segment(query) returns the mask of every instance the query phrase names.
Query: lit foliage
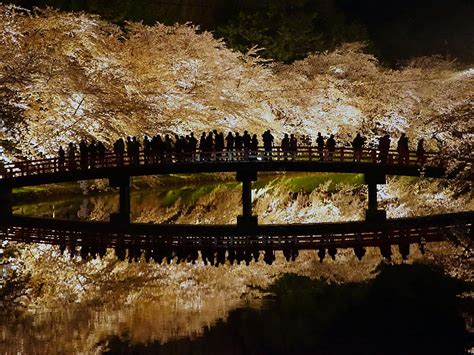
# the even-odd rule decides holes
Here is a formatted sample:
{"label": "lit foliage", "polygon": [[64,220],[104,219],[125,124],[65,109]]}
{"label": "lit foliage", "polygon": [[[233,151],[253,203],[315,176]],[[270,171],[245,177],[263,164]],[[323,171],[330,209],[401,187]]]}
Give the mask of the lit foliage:
{"label": "lit foliage", "polygon": [[330,53],[317,53],[290,65],[261,60],[256,49],[245,55],[228,49],[222,41],[189,25],[166,26],[161,24],[149,26],[128,22],[123,30],[92,15],[44,10],[31,12],[9,6],[0,6],[0,82],[2,141],[8,156],[17,150],[17,155],[27,156],[50,155],[62,144],[83,137],[100,139],[109,144],[119,136],[207,130],[211,128],[263,130],[269,127],[280,134],[286,131],[315,135],[317,131],[337,133],[340,139],[346,139],[360,129],[369,135],[387,132],[396,135],[401,131],[407,131],[413,140],[422,136],[435,139],[429,144],[445,144],[454,152],[472,150],[474,124],[472,118],[473,80],[474,72],[434,58],[420,58],[401,70],[389,70],[381,67],[373,56],[361,52],[362,44],[347,44]]}
{"label": "lit foliage", "polygon": [[[130,22],[124,31],[91,15],[62,13],[51,10],[30,12],[7,6],[0,6],[0,138],[6,157],[52,155],[60,144],[83,137],[100,139],[110,144],[117,136],[222,128],[261,131],[269,127],[276,132],[337,133],[339,139],[347,139],[360,129],[367,135],[405,131],[414,139],[421,137],[434,138],[430,145],[443,144],[453,153],[471,152],[473,145],[473,71],[431,58],[418,59],[402,70],[383,69],[374,57],[362,53],[360,44],[348,44],[331,53],[314,54],[291,65],[267,62],[258,58],[257,50],[245,55],[227,49],[223,42],[191,26],[146,26]],[[51,247],[31,246],[23,249],[19,258],[12,262],[25,286],[21,300],[28,309],[52,309],[76,302],[77,310],[55,323],[50,313],[34,317],[36,330],[48,340],[41,346],[46,352],[91,350],[105,336],[131,330],[131,341],[164,340],[201,331],[203,326],[225,315],[252,286],[266,286],[281,272],[290,271],[318,277],[334,277],[337,281],[365,279],[380,260],[377,251],[372,251],[362,263],[357,262],[350,251],[345,252],[334,262],[317,263],[314,253],[303,253],[295,264],[285,264],[279,259],[276,265],[216,269],[189,265],[156,267],[142,262],[130,265],[118,261],[110,254],[102,261],[69,260]],[[331,221],[361,218],[365,191],[342,188],[337,194],[326,190],[327,186],[293,199],[283,186],[258,191],[254,209],[265,223],[288,221]],[[403,216],[457,209],[461,206],[472,209],[472,196],[464,196],[460,202],[452,199],[454,193],[449,188],[432,190],[433,186],[394,180],[381,191],[383,203],[390,216]],[[142,222],[170,220],[192,223],[234,223],[239,194],[220,189],[200,198],[192,208],[183,211],[183,206],[158,207],[154,203],[136,217]],[[22,329],[13,329],[8,321],[0,328],[9,339],[12,351],[18,351],[17,336],[26,338],[23,350],[38,349],[38,342]],[[93,219],[103,219],[108,207],[98,203],[88,215]],[[86,312],[90,305],[110,301],[103,312]],[[123,304],[144,307],[131,316],[124,309]],[[178,319],[169,320],[161,309],[178,312]],[[69,324],[80,324],[80,334],[74,339]],[[157,323],[170,333],[149,333]],[[415,188],[425,197],[415,200],[411,196]],[[153,310],[142,305],[150,298],[155,302]],[[215,313],[206,306],[220,304]],[[177,323],[179,329],[170,328]]]}

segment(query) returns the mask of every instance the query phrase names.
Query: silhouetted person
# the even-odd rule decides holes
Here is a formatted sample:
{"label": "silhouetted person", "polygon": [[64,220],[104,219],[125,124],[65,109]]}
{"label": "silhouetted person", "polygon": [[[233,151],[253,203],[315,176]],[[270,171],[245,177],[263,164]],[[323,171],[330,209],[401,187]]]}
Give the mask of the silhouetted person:
{"label": "silhouetted person", "polygon": [[101,167],[104,167],[105,165],[106,148],[105,148],[104,144],[100,141],[99,141],[96,146],[97,156],[98,162]]}
{"label": "silhouetted person", "polygon": [[182,142],[180,138],[176,133],[174,136],[173,155],[174,156],[176,161],[180,161],[181,160],[182,150]]}
{"label": "silhouetted person", "polygon": [[95,140],[93,140],[90,144],[88,148],[89,154],[89,164],[91,169],[95,168],[96,164],[97,156],[97,149]]}
{"label": "silhouetted person", "polygon": [[144,164],[147,165],[150,163],[152,156],[152,147],[151,142],[148,136],[145,136],[143,142],[144,161]]}
{"label": "silhouetted person", "polygon": [[184,150],[184,160],[187,161],[191,161],[192,155],[192,150],[190,138],[190,135],[186,135],[184,138],[184,144],[183,142]]}
{"label": "silhouetted person", "polygon": [[225,139],[226,143],[227,159],[229,160],[233,160],[234,141],[234,137],[232,133],[233,132],[229,132]]}
{"label": "silhouetted person", "polygon": [[365,143],[365,137],[362,137],[359,132],[357,134],[353,141],[352,140],[352,145],[354,152],[353,161],[360,162],[361,160],[363,147]]}
{"label": "silhouetted person", "polygon": [[333,159],[334,154],[336,146],[336,142],[333,134],[332,133],[328,139],[327,138],[326,145],[328,157],[328,161],[332,161]]}
{"label": "silhouetted person", "polygon": [[251,137],[247,130],[245,130],[243,136],[242,135],[242,140],[244,152],[244,159],[247,160],[249,156],[250,146],[251,141]]}
{"label": "silhouetted person", "polygon": [[132,139],[132,164],[135,165],[139,165],[140,151],[140,149],[141,145],[136,136],[135,135]]}
{"label": "silhouetted person", "polygon": [[61,145],[58,151],[58,169],[60,172],[64,171],[65,163],[65,152]]}
{"label": "silhouetted person", "polygon": [[416,155],[417,153],[417,164],[422,165],[424,165],[426,161],[424,145],[424,140],[423,138],[418,141]]}
{"label": "silhouetted person", "polygon": [[320,161],[323,161],[324,159],[324,148],[325,144],[324,139],[320,132],[319,131],[317,137],[316,141],[318,152],[319,157]]}
{"label": "silhouetted person", "polygon": [[154,163],[160,163],[164,161],[164,142],[161,136],[162,135],[156,135],[152,140],[152,147],[154,159]]}
{"label": "silhouetted person", "polygon": [[216,159],[218,160],[222,160],[224,149],[225,144],[224,139],[223,133],[221,132],[215,134],[215,138],[216,154]]}
{"label": "silhouetted person", "polygon": [[282,140],[281,145],[281,149],[284,161],[288,159],[288,154],[290,150],[290,139],[288,135],[289,134],[284,134],[284,138]]}
{"label": "silhouetted person", "polygon": [[291,134],[290,136],[289,149],[291,154],[292,160],[295,160],[297,155],[298,146],[297,142],[297,138],[293,135],[295,134]]}
{"label": "silhouetted person", "polygon": [[194,161],[196,160],[196,156],[197,146],[198,142],[194,135],[195,134],[191,132],[189,138],[189,143],[191,155],[191,160]]}
{"label": "silhouetted person", "polygon": [[80,168],[84,170],[88,168],[88,163],[89,159],[88,154],[88,147],[87,143],[83,140],[81,140],[79,144],[80,160]]}
{"label": "silhouetted person", "polygon": [[258,152],[258,139],[256,134],[255,133],[252,137],[250,144],[250,147],[251,159],[256,160],[257,160]]}
{"label": "silhouetted person", "polygon": [[210,131],[206,137],[206,156],[208,161],[209,161],[214,158],[214,142],[213,133],[211,132]]}
{"label": "silhouetted person", "polygon": [[390,147],[390,137],[388,134],[379,138],[379,161],[382,163],[387,163]]}
{"label": "silhouetted person", "polygon": [[124,162],[125,143],[124,142],[122,138],[120,138],[114,143],[113,147],[116,159],[116,162],[118,166],[123,166]]}
{"label": "silhouetted person", "polygon": [[238,160],[241,159],[242,156],[243,144],[242,136],[237,132],[236,131],[234,140],[235,148],[235,155]]}
{"label": "silhouetted person", "polygon": [[272,158],[272,151],[274,138],[269,129],[262,135],[264,145],[265,157],[267,160],[271,160]]}
{"label": "silhouetted person", "polygon": [[203,161],[205,160],[206,156],[206,136],[205,132],[202,132],[199,143],[200,155],[200,160]]}
{"label": "silhouetted person", "polygon": [[167,135],[166,133],[164,140],[163,150],[164,154],[164,161],[168,163],[169,163],[172,161],[172,157],[173,145],[171,138],[168,133]]}
{"label": "silhouetted person", "polygon": [[71,142],[70,144],[69,142],[67,154],[68,156],[68,169],[69,171],[73,171],[76,170],[76,149],[75,145]]}
{"label": "silhouetted person", "polygon": [[398,160],[399,164],[408,164],[409,160],[409,151],[408,138],[407,138],[405,133],[402,133],[402,134],[397,143]]}
{"label": "silhouetted person", "polygon": [[134,156],[133,149],[134,151],[132,137],[128,136],[126,142],[126,147],[128,163],[130,165],[134,164],[133,163],[133,154]]}

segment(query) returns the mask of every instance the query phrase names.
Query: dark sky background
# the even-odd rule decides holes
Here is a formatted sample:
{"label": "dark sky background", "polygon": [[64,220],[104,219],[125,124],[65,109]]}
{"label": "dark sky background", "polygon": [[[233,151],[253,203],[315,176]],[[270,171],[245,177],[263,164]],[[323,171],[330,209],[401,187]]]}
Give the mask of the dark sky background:
{"label": "dark sky background", "polygon": [[[120,24],[127,20],[143,21],[150,24],[158,21],[169,24],[190,21],[216,33],[220,37],[224,37],[230,46],[242,50],[255,44],[271,48],[264,55],[288,62],[304,57],[309,51],[331,49],[343,41],[364,40],[370,44],[367,50],[375,55],[388,65],[395,65],[413,57],[437,54],[471,64],[474,60],[474,0],[283,0],[262,1],[242,0],[110,0],[106,1],[92,0],[18,0],[12,2],[26,7],[50,5],[65,10],[81,10],[102,15],[106,19]],[[284,38],[294,38],[293,43]],[[279,35],[283,32],[287,32],[285,36]]]}

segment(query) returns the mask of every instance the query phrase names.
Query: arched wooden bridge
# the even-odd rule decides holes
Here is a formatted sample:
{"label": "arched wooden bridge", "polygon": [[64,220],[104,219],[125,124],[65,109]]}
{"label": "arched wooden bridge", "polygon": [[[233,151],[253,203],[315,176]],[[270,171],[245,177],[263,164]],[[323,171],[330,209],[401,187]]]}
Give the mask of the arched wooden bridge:
{"label": "arched wooden bridge", "polygon": [[[199,151],[187,156],[169,156],[161,161],[152,163],[142,154],[134,164],[125,157],[120,162],[114,154],[108,154],[95,162],[94,166],[81,166],[80,158],[73,162],[62,162],[56,158],[19,162],[5,165],[0,173],[0,237],[12,240],[67,245],[93,245],[100,249],[108,247],[133,248],[140,250],[158,250],[162,248],[177,248],[226,250],[244,248],[283,250],[290,248],[307,249],[342,248],[355,248],[365,246],[405,245],[443,240],[454,233],[463,233],[472,236],[473,212],[469,212],[410,218],[386,220],[385,212],[377,208],[377,184],[385,184],[387,175],[445,178],[453,178],[462,170],[470,172],[462,174],[464,179],[473,181],[472,158],[459,159],[457,171],[448,171],[437,154],[429,153],[425,155],[426,161],[421,164],[413,151],[407,163],[399,165],[397,152],[392,151],[382,162],[377,151],[372,149],[364,149],[359,158],[355,159],[354,150],[347,148],[340,148],[331,153],[318,151],[316,147],[299,147],[296,156],[285,156],[277,146],[269,157],[262,148],[255,152],[230,156],[225,152],[218,152],[203,160]],[[271,171],[363,173],[368,187],[368,207],[365,221],[355,222],[314,224],[260,225],[251,210],[251,182],[257,180],[257,173]],[[211,173],[216,172],[234,172],[238,181],[242,182],[242,215],[238,217],[237,225],[150,225],[130,223],[130,178],[136,176],[178,173]],[[112,186],[120,189],[120,210],[112,215],[109,222],[84,222],[20,217],[12,215],[12,189],[18,187],[61,182],[106,178]]]}

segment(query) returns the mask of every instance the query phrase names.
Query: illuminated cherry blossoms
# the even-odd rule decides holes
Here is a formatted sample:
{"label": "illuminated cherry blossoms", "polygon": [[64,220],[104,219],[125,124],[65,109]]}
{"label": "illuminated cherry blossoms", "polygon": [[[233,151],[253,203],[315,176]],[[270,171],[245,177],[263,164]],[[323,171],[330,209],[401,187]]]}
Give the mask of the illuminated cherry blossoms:
{"label": "illuminated cherry blossoms", "polygon": [[342,141],[360,130],[369,136],[386,132],[396,135],[405,130],[413,139],[424,136],[431,147],[447,145],[452,152],[472,151],[474,123],[472,119],[474,70],[435,58],[418,58],[399,70],[383,68],[372,55],[362,53],[363,45],[358,43],[344,45],[332,53],[315,53],[303,60],[287,65],[260,59],[256,48],[243,55],[227,48],[224,42],[192,25],[167,26],[159,24],[150,27],[137,23],[127,23],[124,28],[105,22],[96,16],[47,10],[28,11],[10,6],[0,6],[0,133],[5,157],[51,155],[62,143],[82,137],[94,137],[109,143],[118,136],[168,132],[179,133],[213,128],[263,130],[270,127],[278,135],[288,132],[316,135],[318,131],[337,134]]}

